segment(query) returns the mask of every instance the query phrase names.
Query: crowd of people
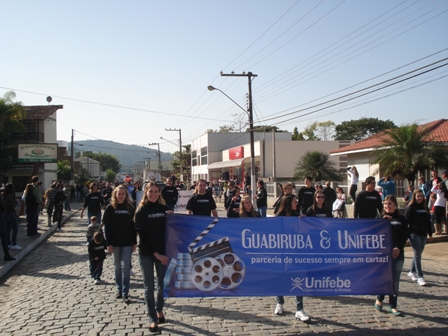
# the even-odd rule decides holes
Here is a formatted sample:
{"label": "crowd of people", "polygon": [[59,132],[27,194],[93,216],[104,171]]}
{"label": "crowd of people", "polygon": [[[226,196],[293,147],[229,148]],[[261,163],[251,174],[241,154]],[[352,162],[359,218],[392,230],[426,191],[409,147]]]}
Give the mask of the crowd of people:
{"label": "crowd of people", "polygon": [[[70,211],[70,202],[82,201],[81,218],[87,213],[86,239],[90,265],[90,274],[95,284],[100,284],[106,252],[113,254],[116,291],[115,297],[129,303],[130,278],[132,273],[132,253],[137,251],[144,284],[144,294],[148,311],[151,331],[158,331],[158,325],[165,322],[164,314],[163,281],[168,260],[164,246],[166,216],[173,212],[179,196],[179,190],[185,189],[169,177],[163,187],[154,182],[117,184],[93,182],[88,186],[65,185],[57,182],[53,183],[48,190],[43,191],[38,177],[34,176],[25,189],[22,199],[26,206],[27,234],[31,237],[38,236],[37,222],[39,214],[46,208],[49,225],[57,225],[57,231],[61,230],[62,209]],[[382,194],[377,191],[375,178],[370,176],[365,179],[365,189],[357,192],[359,174],[355,166],[348,169],[350,184],[349,194],[354,201],[353,218],[384,218],[390,223],[393,243],[393,291],[389,296],[389,312],[394,315],[402,314],[397,309],[400,274],[403,268],[405,243],[409,240],[414,254],[408,277],[422,286],[426,285],[422,264],[422,255],[425,245],[435,235],[447,233],[446,223],[448,171],[442,171],[442,180],[433,170],[431,182],[425,182],[424,177],[419,178],[419,186],[408,188],[409,193],[405,195],[406,206],[403,214],[399,213],[394,181],[389,177],[381,178],[377,183],[382,189]],[[346,198],[343,188],[332,189],[331,183],[313,185],[312,176],[306,176],[303,187],[296,192],[293,184],[288,182],[281,184],[281,194],[275,203],[273,209],[274,216],[283,216],[341,218],[347,217]],[[268,196],[263,179],[257,181],[257,189],[253,194],[249,188],[250,180],[245,179],[242,189],[234,181],[230,181],[224,194],[224,207],[228,218],[267,217]],[[17,244],[16,196],[13,184],[7,184],[0,199],[2,216],[0,230],[5,261],[13,259],[8,250],[21,249]],[[193,193],[186,206],[187,214],[218,217],[216,198],[211,185],[204,180],[199,180],[194,185]],[[303,296],[296,296],[296,319],[306,322],[311,318],[304,311]],[[283,314],[284,297],[278,295],[274,314]],[[378,311],[383,309],[384,295],[377,295],[374,306]],[[143,197],[137,202],[137,191],[143,191]]]}

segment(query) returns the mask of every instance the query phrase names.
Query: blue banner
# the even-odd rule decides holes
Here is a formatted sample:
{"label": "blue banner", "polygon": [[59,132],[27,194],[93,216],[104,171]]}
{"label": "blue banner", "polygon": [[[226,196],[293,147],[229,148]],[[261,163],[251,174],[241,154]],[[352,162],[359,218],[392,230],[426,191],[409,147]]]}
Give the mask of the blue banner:
{"label": "blue banner", "polygon": [[266,296],[289,295],[317,296],[344,295],[387,294],[392,293],[392,247],[390,223],[383,219],[348,219],[283,217],[265,218],[216,218],[173,214],[168,217],[166,232],[166,252],[170,261],[164,281],[165,297],[243,296]]}

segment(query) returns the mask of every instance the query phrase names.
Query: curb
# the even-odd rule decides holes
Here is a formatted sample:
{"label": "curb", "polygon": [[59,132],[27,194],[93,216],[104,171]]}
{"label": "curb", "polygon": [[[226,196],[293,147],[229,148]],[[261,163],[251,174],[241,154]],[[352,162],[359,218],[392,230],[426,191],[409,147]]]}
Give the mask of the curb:
{"label": "curb", "polygon": [[[57,229],[57,225],[54,225],[44,233],[24,248],[15,256],[16,260],[11,261],[7,263],[0,268],[0,279],[10,270],[22,259],[42,242],[52,235]],[[61,224],[65,224],[72,216],[79,212],[79,209],[73,212],[68,215],[62,220]]]}

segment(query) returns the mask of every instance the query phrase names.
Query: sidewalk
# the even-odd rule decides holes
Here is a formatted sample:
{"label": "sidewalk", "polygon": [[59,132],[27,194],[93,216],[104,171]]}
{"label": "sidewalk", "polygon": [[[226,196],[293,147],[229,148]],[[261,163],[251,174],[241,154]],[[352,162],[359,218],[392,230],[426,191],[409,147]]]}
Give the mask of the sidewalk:
{"label": "sidewalk", "polygon": [[[23,250],[9,250],[12,257],[16,258],[16,260],[5,262],[3,259],[3,253],[1,254],[0,261],[0,278],[3,276],[31,251],[43,241],[53,234],[57,228],[57,224],[48,228],[48,218],[45,210],[43,210],[44,215],[39,215],[39,219],[38,224],[40,236],[36,238],[27,236],[26,216],[21,216],[18,225],[17,245],[21,246]],[[74,202],[76,203],[71,203],[71,211],[63,211],[62,226],[75,214],[82,208],[83,203]]]}

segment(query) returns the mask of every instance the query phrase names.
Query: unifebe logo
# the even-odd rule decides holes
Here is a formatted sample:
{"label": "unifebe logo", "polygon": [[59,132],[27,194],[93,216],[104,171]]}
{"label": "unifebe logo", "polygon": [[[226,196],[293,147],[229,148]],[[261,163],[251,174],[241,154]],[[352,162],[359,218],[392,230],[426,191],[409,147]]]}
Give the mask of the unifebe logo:
{"label": "unifebe logo", "polygon": [[291,278],[292,282],[292,287],[291,292],[297,289],[301,290],[303,292],[351,292],[351,281],[348,279],[343,279],[339,277],[334,278],[330,277],[314,278],[316,277],[308,277],[302,278],[299,277],[295,278]]}

